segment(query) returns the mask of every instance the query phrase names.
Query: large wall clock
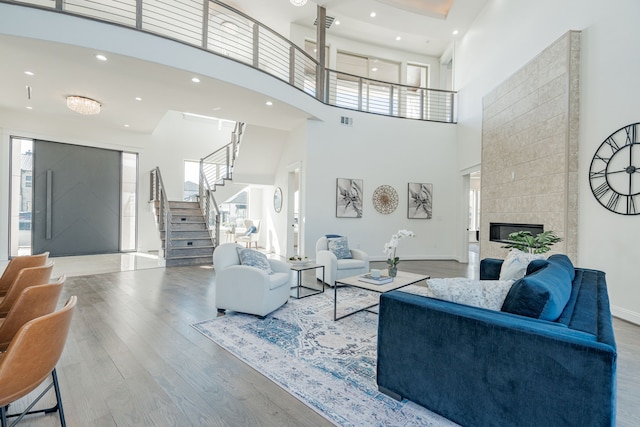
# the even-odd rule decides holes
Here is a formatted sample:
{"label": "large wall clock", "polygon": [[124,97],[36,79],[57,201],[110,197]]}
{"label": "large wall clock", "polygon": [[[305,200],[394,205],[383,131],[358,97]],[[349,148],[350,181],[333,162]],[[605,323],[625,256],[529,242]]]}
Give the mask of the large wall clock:
{"label": "large wall clock", "polygon": [[640,123],[635,123],[626,126],[616,131],[606,138],[598,148],[591,162],[589,174],[590,185],[593,194],[600,204],[612,212],[624,215],[640,215]]}

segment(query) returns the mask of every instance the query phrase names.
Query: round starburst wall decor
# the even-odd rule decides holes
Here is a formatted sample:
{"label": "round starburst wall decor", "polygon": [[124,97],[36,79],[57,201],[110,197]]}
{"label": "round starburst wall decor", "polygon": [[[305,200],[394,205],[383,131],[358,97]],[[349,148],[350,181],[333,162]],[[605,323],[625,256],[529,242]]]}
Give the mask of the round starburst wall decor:
{"label": "round starburst wall decor", "polygon": [[380,213],[385,214],[389,214],[395,211],[398,205],[399,198],[397,193],[395,189],[388,185],[383,185],[376,188],[373,194],[373,203],[376,210]]}

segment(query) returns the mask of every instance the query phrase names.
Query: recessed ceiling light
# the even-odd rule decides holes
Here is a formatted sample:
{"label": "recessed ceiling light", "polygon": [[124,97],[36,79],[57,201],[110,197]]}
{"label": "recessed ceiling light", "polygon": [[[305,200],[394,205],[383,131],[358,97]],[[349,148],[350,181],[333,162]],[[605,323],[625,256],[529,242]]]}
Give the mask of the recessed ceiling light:
{"label": "recessed ceiling light", "polygon": [[95,55],[96,59],[97,59],[101,61],[107,61],[107,57],[101,54],[97,54]]}
{"label": "recessed ceiling light", "polygon": [[266,104],[268,106],[272,106],[273,104],[273,102],[271,101],[267,101]]}
{"label": "recessed ceiling light", "polygon": [[34,74],[33,72],[29,71],[25,71],[24,74],[31,76],[35,75]]}
{"label": "recessed ceiling light", "polygon": [[196,77],[194,77],[190,80],[195,83],[200,83],[200,79]]}
{"label": "recessed ceiling light", "polygon": [[138,101],[142,101],[142,98],[140,97],[136,97],[135,100]]}
{"label": "recessed ceiling light", "polygon": [[123,124],[125,125],[123,126],[128,128],[129,126],[129,124]]}
{"label": "recessed ceiling light", "polygon": [[376,17],[376,12],[371,12],[370,15],[371,19],[372,18]]}
{"label": "recessed ceiling light", "polygon": [[339,20],[335,20],[334,23],[335,26],[340,25],[340,21]]}
{"label": "recessed ceiling light", "polygon": [[402,37],[400,36],[396,36],[395,40],[398,41],[402,40]]}
{"label": "recessed ceiling light", "polygon": [[215,107],[211,110],[215,111],[218,111],[222,109],[222,107],[221,107],[217,106],[219,107]]}
{"label": "recessed ceiling light", "polygon": [[295,6],[299,7],[304,6],[307,2],[307,0],[290,0],[290,3]]}
{"label": "recessed ceiling light", "polygon": [[372,70],[374,72],[378,71],[378,68],[377,67],[373,67]]}
{"label": "recessed ceiling light", "polygon": [[459,34],[459,30],[454,30],[453,33],[453,35],[455,35]]}
{"label": "recessed ceiling light", "polygon": [[32,110],[33,108],[34,107],[28,106],[26,106],[27,109]]}

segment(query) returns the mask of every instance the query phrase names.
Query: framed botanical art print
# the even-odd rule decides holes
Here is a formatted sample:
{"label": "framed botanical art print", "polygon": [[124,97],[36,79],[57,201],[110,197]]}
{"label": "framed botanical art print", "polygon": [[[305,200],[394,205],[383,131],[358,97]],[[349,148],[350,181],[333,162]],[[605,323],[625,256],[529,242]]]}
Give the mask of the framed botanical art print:
{"label": "framed botanical art print", "polygon": [[363,200],[363,179],[353,179],[337,178],[336,195],[336,217],[343,218],[362,218]]}
{"label": "framed botanical art print", "polygon": [[433,198],[432,200],[433,192],[433,185],[429,183],[408,183],[408,219],[432,219]]}

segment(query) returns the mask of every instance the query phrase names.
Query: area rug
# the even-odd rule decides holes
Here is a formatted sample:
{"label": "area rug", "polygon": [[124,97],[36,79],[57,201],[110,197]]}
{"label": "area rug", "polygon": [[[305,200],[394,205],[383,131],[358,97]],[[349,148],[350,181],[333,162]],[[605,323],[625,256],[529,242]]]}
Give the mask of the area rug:
{"label": "area rug", "polygon": [[[298,300],[293,299],[263,320],[254,316],[231,312],[219,317],[194,324],[193,327],[270,379],[335,424],[341,426],[451,426],[455,424],[407,400],[399,402],[377,391],[376,376],[377,314],[362,312],[338,321],[333,321],[333,289],[324,293]],[[372,304],[378,296],[353,288],[341,289],[338,294],[338,315]]]}

